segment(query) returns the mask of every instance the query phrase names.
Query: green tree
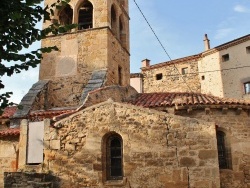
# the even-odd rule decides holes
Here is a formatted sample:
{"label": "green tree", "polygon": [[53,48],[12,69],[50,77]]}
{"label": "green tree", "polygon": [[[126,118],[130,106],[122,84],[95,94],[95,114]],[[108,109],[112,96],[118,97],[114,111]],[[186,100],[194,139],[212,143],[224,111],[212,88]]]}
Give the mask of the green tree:
{"label": "green tree", "polygon": [[[44,38],[49,34],[55,35],[66,32],[77,26],[73,24],[61,26],[57,23],[53,23],[43,30],[36,28],[37,23],[41,22],[43,20],[44,22],[50,20],[54,13],[55,8],[60,9],[66,5],[71,0],[57,0],[57,2],[43,8],[41,4],[44,0],[1,0],[0,3],[0,77],[5,75],[10,76],[15,73],[19,73],[24,70],[27,70],[32,67],[36,67],[41,61],[42,53],[48,53],[54,50],[58,50],[56,46],[54,46],[37,49],[28,53],[22,54],[20,51],[25,48],[29,48],[34,42],[39,41]],[[13,92],[7,92],[0,95],[0,110],[1,110],[8,106],[14,104],[9,102],[9,99],[12,93]],[[0,90],[4,88],[4,84],[0,78]]]}

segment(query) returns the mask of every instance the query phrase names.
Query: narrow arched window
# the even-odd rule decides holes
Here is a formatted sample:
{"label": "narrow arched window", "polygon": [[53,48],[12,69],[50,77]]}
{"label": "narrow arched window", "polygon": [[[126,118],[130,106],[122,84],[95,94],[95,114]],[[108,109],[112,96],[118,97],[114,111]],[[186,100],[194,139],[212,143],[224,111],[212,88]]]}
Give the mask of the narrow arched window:
{"label": "narrow arched window", "polygon": [[227,154],[225,142],[225,133],[222,131],[217,131],[217,142],[218,154],[219,168],[223,169],[227,169],[229,167],[228,163],[228,159]]}
{"label": "narrow arched window", "polygon": [[126,47],[126,32],[124,26],[124,21],[122,16],[120,16],[119,19],[119,32],[120,36],[119,36],[121,43],[123,47]]}
{"label": "narrow arched window", "polygon": [[112,5],[111,8],[111,28],[115,35],[117,34],[117,21],[116,10],[114,5]]}
{"label": "narrow arched window", "polygon": [[118,83],[121,87],[122,85],[122,67],[120,66],[118,66]]}
{"label": "narrow arched window", "polygon": [[107,180],[119,180],[123,178],[123,158],[122,149],[123,151],[122,138],[117,134],[115,134],[108,137],[106,147],[107,145],[106,158],[106,166]]}
{"label": "narrow arched window", "polygon": [[92,3],[88,1],[84,1],[81,5],[79,9],[78,24],[78,28],[79,30],[92,28],[93,26],[93,7]]}
{"label": "narrow arched window", "polygon": [[72,7],[71,9],[70,5],[67,4],[62,10],[59,14],[59,21],[61,25],[63,25],[72,24],[73,12]]}

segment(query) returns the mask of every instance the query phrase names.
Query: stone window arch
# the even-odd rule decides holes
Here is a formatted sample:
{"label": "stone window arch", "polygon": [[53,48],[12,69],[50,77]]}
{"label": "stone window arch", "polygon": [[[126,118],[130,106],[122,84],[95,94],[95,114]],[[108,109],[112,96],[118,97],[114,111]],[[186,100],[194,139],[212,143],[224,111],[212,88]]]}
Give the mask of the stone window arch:
{"label": "stone window arch", "polygon": [[127,46],[126,35],[126,30],[123,16],[121,15],[119,18],[119,35],[121,36],[119,36],[122,46],[125,47]]}
{"label": "stone window arch", "polygon": [[224,130],[220,129],[217,128],[216,132],[217,142],[218,155],[219,167],[221,169],[230,169],[232,165],[231,164],[231,154],[230,145],[230,141]]}
{"label": "stone window arch", "polygon": [[78,14],[78,28],[79,30],[93,28],[93,6],[91,2],[87,0],[85,1],[84,1],[80,4]]}
{"label": "stone window arch", "polygon": [[66,6],[62,8],[62,9],[59,13],[59,22],[61,25],[65,25],[72,24],[73,16],[73,10],[69,4],[66,5]]}
{"label": "stone window arch", "polygon": [[111,28],[115,35],[117,34],[117,13],[116,9],[114,5],[112,5],[111,8]]}
{"label": "stone window arch", "polygon": [[104,136],[103,143],[103,163],[104,163],[103,167],[106,168],[102,171],[104,171],[104,175],[106,180],[122,180],[123,178],[123,142],[122,137],[118,134],[114,132],[113,132]]}

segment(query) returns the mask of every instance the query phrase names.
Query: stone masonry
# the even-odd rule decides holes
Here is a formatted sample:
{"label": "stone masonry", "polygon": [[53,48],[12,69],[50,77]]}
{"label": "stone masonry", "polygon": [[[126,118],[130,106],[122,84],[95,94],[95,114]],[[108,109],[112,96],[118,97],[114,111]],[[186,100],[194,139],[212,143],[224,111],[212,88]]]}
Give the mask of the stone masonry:
{"label": "stone masonry", "polygon": [[13,137],[8,136],[10,137],[1,138],[0,141],[0,187],[4,186],[3,185],[4,176],[4,172],[16,172],[18,163],[18,144],[19,138],[18,136],[13,138]]}
{"label": "stone masonry", "polygon": [[[43,54],[43,58],[41,62],[39,80],[50,80],[48,87],[47,109],[51,108],[66,107],[72,107],[80,105],[81,101],[81,96],[90,78],[93,71],[106,69],[107,71],[105,86],[112,85],[116,85],[129,86],[129,73],[130,69],[129,62],[129,26],[128,5],[127,1],[114,1],[92,0],[91,2],[93,6],[93,27],[88,29],[80,30],[74,29],[69,33],[56,36],[51,35],[42,41],[42,47],[56,46],[60,50],[47,54]],[[72,0],[69,4],[72,9],[74,15],[72,19],[72,23],[78,23],[78,16],[80,7],[84,4],[85,1],[80,1]],[[51,19],[59,21],[60,11],[55,10],[55,16]],[[115,15],[111,18],[111,7],[114,7],[115,11]],[[50,4],[55,2],[55,0],[46,0],[45,5]],[[46,22],[43,26],[45,28],[50,23]],[[111,20],[113,21],[111,25]]]}
{"label": "stone masonry", "polygon": [[[180,188],[195,187],[205,188],[220,187],[217,149],[215,133],[215,124],[203,121],[175,116],[161,112],[109,101],[89,107],[65,119],[54,124],[54,128],[49,126],[50,122],[47,122],[44,140],[45,141],[44,160],[40,170],[47,171],[51,171],[62,180],[60,187],[110,187],[114,186],[140,188],[176,187]],[[105,135],[113,132],[118,133],[123,138],[123,162],[124,176],[123,180],[114,182],[105,180],[103,153],[104,147],[103,139]]]}
{"label": "stone masonry", "polygon": [[[147,93],[154,92],[191,92],[189,91],[196,92],[201,92],[201,87],[200,80],[198,72],[198,65],[199,55],[183,58],[182,59],[174,60],[168,63],[168,62],[150,66],[142,67],[143,81],[143,92]],[[187,70],[184,75],[183,69]]]}
{"label": "stone masonry", "polygon": [[224,109],[216,109],[210,108],[207,112],[203,110],[194,110],[189,114],[185,109],[175,113],[182,116],[195,118],[204,120],[208,122],[215,122],[217,129],[222,130],[226,133],[226,146],[230,156],[230,160],[229,169],[220,169],[221,184],[221,188],[248,188],[250,185],[250,178],[249,174],[250,166],[250,119],[248,110]]}

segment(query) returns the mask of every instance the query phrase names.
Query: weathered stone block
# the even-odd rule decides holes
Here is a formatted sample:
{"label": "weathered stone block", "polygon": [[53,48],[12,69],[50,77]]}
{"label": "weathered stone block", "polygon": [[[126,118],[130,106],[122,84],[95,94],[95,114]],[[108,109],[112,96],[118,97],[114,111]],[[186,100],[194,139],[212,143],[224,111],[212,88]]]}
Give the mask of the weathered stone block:
{"label": "weathered stone block", "polygon": [[93,170],[98,171],[102,171],[102,164],[98,163],[94,163],[93,166]]}
{"label": "weathered stone block", "polygon": [[74,151],[75,149],[75,145],[73,144],[66,143],[65,145],[65,149],[69,151]]}
{"label": "weathered stone block", "polygon": [[60,150],[60,140],[51,140],[50,143],[50,149],[55,150]]}
{"label": "weathered stone block", "polygon": [[217,151],[215,150],[200,150],[199,153],[199,158],[204,160],[208,159],[212,159],[212,158],[216,159],[218,154],[217,155]]}
{"label": "weathered stone block", "polygon": [[191,167],[196,166],[196,162],[194,158],[186,157],[182,157],[180,160],[180,166],[185,167]]}

